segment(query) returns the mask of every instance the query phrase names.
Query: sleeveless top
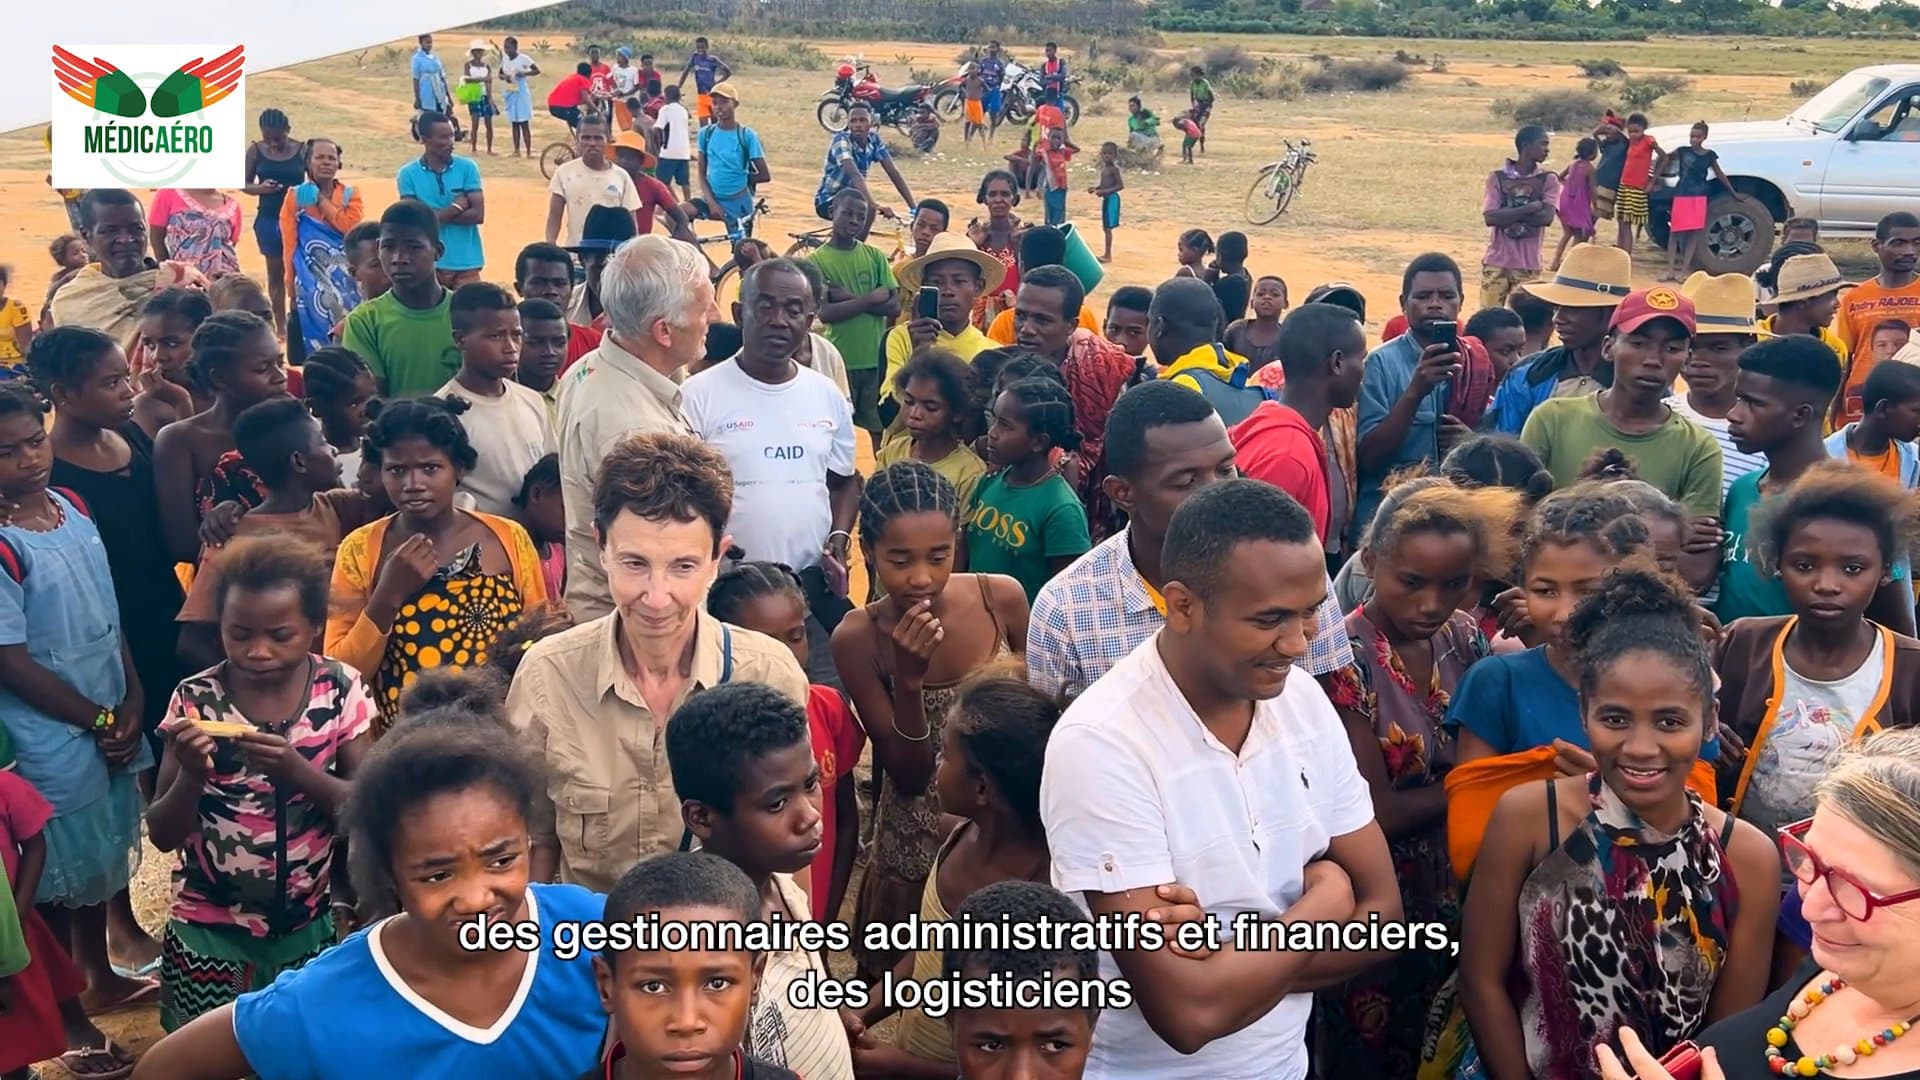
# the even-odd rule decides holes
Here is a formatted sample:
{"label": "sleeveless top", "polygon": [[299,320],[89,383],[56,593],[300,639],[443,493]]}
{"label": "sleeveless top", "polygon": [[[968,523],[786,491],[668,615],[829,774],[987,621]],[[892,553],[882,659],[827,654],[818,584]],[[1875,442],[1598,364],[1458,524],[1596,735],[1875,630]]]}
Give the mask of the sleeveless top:
{"label": "sleeveless top", "polygon": [[[938,797],[930,780],[927,790],[916,796],[905,796],[876,768],[881,780],[870,871],[898,880],[919,883],[927,878],[940,843]],[[946,684],[922,686],[923,708],[928,728],[927,738],[937,747],[944,738],[944,722],[955,701],[963,677]],[[975,575],[995,636],[994,652],[981,666],[991,665],[1010,654],[1006,636],[994,611],[984,575]],[[882,666],[881,683],[891,694],[892,678],[890,670],[891,641],[881,630],[871,603],[867,608]]]}
{"label": "sleeveless top", "polygon": [[[936,1062],[951,1063],[956,1061],[952,1030],[947,1022],[929,1017],[923,1008],[901,1009],[893,1040],[897,1047],[916,1057]],[[922,894],[919,916],[922,925],[950,921],[951,916],[940,899],[937,881],[938,868],[966,829],[973,826],[969,823],[954,830],[941,845],[933,860]],[[944,952],[938,948],[915,950],[911,977],[914,982],[924,983],[939,981],[944,967]]]}
{"label": "sleeveless top", "polygon": [[261,181],[278,181],[286,190],[259,195],[257,221],[270,221],[277,231],[281,207],[288,192],[306,180],[306,164],[297,147],[293,155],[282,160],[270,157],[263,145],[259,145],[256,161],[256,172]]}
{"label": "sleeveless top", "polygon": [[1593,1047],[1615,1043],[1619,1027],[1632,1027],[1656,1057],[1701,1030],[1737,911],[1738,891],[1725,847],[1735,819],[1730,815],[1718,835],[1708,829],[1700,797],[1688,790],[1690,814],[1676,834],[1662,834],[1640,820],[1595,773],[1589,785],[1594,808],[1564,841],[1558,842],[1557,786],[1548,781],[1546,817],[1556,846],[1524,881],[1518,903],[1520,934],[1516,964],[1522,1026],[1530,1069],[1535,1076],[1580,1080],[1599,1077]]}

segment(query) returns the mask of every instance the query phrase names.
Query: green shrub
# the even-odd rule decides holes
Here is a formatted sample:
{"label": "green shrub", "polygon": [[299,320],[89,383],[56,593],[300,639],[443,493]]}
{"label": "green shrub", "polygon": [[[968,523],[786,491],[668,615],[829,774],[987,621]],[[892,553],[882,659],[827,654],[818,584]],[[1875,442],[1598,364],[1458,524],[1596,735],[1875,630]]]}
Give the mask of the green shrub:
{"label": "green shrub", "polygon": [[1691,80],[1683,76],[1671,74],[1658,74],[1649,76],[1624,78],[1611,86],[1611,92],[1625,107],[1636,110],[1647,110],[1664,97],[1691,86]]}
{"label": "green shrub", "polygon": [[1424,56],[1411,53],[1402,48],[1395,50],[1393,58],[1395,62],[1409,66],[1425,66],[1428,62]]}
{"label": "green shrub", "polygon": [[1574,65],[1588,79],[1599,79],[1623,77],[1627,74],[1624,67],[1618,62],[1610,58],[1594,60],[1575,60]]}
{"label": "green shrub", "polygon": [[1538,124],[1552,131],[1585,133],[1589,131],[1611,104],[1608,99],[1590,90],[1555,89],[1534,92],[1519,98],[1499,98],[1492,103],[1492,112],[1518,126]]}

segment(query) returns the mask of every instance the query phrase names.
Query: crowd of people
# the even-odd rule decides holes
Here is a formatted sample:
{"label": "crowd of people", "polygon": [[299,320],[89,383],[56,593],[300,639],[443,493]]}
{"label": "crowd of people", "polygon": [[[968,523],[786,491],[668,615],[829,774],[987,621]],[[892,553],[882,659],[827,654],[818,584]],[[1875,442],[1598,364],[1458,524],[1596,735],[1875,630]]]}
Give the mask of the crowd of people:
{"label": "crowd of people", "polygon": [[[722,313],[692,220],[747,217],[767,165],[724,63],[698,44],[695,116],[664,92],[665,139],[577,114],[579,159],[554,179],[547,226],[498,278],[479,243],[487,205],[426,36],[412,72],[421,154],[381,191],[342,180],[340,148],[267,109],[248,167],[268,288],[238,272],[236,195],[92,189],[51,253],[65,267],[0,401],[0,1077],[56,1057],[76,1077],[970,1078],[1601,1077],[1920,1076],[1920,746],[1920,654],[1910,553],[1920,519],[1920,216],[1895,212],[1877,223],[1875,278],[1849,287],[1815,237],[1784,242],[1766,273],[1633,285],[1634,186],[1583,145],[1563,187],[1537,128],[1487,180],[1480,310],[1455,259],[1436,251],[1407,263],[1392,320],[1350,283],[1315,284],[1299,304],[1243,234],[1184,233],[1171,278],[1114,289],[1098,312],[1059,228],[1020,217],[1024,178],[996,168],[972,187],[980,218],[914,193],[862,116],[829,143],[816,204],[829,238],[808,258],[779,258],[742,240],[740,301]],[[127,891],[148,845],[175,860],[165,925],[142,927]],[[875,162],[899,190],[912,241],[896,262],[872,246]],[[166,1035],[137,1057],[90,1017],[155,1006]],[[609,102],[661,80],[624,51],[581,92]],[[893,992],[905,983],[1002,988],[950,1002]],[[1582,208],[1621,219],[1620,245],[1599,244]],[[1558,217],[1574,241],[1543,271],[1545,233]],[[639,929],[666,923],[708,934],[685,948]],[[521,140],[529,61],[504,109]],[[636,930],[583,944],[588,924]]]}

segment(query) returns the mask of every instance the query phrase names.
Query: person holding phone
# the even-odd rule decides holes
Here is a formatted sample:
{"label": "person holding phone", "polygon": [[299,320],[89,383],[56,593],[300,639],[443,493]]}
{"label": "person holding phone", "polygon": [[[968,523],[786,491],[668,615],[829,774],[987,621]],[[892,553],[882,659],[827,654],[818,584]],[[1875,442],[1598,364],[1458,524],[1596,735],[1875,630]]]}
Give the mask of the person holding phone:
{"label": "person holding phone", "polygon": [[1381,345],[1368,355],[1357,410],[1357,462],[1359,477],[1354,527],[1362,532],[1380,503],[1384,479],[1390,474],[1413,464],[1437,464],[1452,446],[1473,433],[1470,427],[1448,411],[1452,381],[1463,373],[1463,360],[1456,326],[1463,298],[1463,283],[1459,265],[1445,254],[1429,253],[1416,257],[1404,271],[1400,305],[1410,327],[1405,334]]}

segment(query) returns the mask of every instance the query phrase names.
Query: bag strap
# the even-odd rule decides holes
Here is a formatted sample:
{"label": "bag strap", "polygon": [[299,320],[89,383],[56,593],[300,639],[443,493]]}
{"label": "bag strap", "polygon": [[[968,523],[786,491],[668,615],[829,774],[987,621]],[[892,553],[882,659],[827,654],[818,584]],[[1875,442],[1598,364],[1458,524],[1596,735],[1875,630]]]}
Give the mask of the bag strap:
{"label": "bag strap", "polygon": [[[731,681],[734,667],[733,652],[733,644],[730,626],[723,622],[721,626],[722,667],[718,685],[725,685]],[[683,834],[679,843],[677,850],[684,853],[692,850],[693,835],[690,828],[683,828]],[[4,538],[0,536],[0,543],[4,543]]]}
{"label": "bag strap", "polygon": [[59,486],[52,486],[49,490],[56,492],[73,504],[82,516],[90,520],[94,517],[89,505],[77,492],[70,488]]}
{"label": "bag strap", "polygon": [[24,584],[26,568],[20,552],[5,535],[0,535],[0,570],[17,585]]}

